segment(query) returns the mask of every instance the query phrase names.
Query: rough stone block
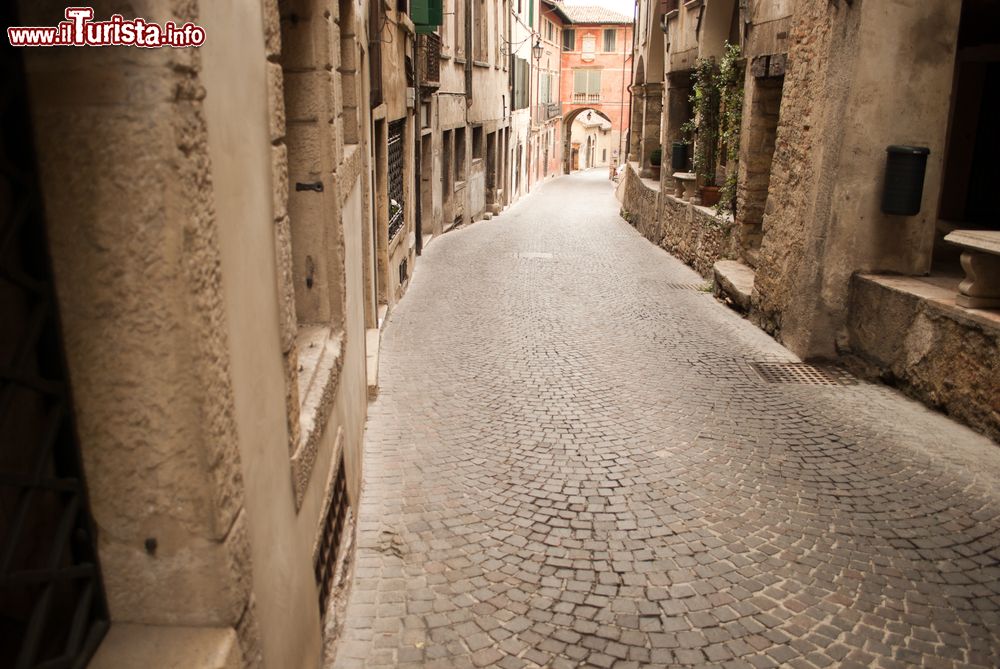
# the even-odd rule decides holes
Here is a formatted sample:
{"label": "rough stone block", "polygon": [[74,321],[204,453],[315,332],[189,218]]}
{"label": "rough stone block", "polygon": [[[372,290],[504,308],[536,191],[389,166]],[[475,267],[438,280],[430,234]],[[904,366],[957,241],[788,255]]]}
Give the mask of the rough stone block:
{"label": "rough stone block", "polygon": [[276,61],[281,56],[281,31],[280,20],[277,3],[277,0],[261,0],[264,29],[265,47],[266,56],[269,60]]}
{"label": "rough stone block", "polygon": [[281,66],[276,63],[267,63],[268,108],[270,137],[272,143],[279,141],[285,134],[286,117],[285,113],[284,84],[283,72]]}
{"label": "rough stone block", "polygon": [[288,189],[289,185],[288,176],[288,158],[287,147],[282,143],[271,147],[272,163],[273,209],[274,220],[279,221],[287,216]]}

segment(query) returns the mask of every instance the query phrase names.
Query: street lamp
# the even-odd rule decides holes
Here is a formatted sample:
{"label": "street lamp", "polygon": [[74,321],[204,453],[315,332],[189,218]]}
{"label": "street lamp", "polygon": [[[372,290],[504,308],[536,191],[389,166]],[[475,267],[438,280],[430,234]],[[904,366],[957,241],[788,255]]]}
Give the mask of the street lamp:
{"label": "street lamp", "polygon": [[532,54],[535,60],[539,61],[543,54],[544,48],[539,37],[536,37],[536,42],[532,48]]}

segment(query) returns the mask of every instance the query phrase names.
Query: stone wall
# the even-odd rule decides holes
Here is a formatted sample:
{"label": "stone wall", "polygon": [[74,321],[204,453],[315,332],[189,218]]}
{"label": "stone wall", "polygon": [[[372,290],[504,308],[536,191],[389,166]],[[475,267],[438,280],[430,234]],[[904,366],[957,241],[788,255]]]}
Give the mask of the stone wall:
{"label": "stone wall", "polygon": [[[354,12],[341,16],[334,0],[198,2],[162,0],[144,4],[146,17],[198,22],[210,36],[201,49],[33,49],[25,52],[47,220],[81,445],[113,627],[131,629],[129,648],[164,661],[154,641],[172,630],[189,640],[211,628],[221,644],[239,640],[231,655],[245,667],[317,667],[323,648],[313,557],[331,482],[342,457],[352,505],[360,494],[362,433],[366,410],[365,345],[365,230],[371,230],[367,122],[351,142],[344,142],[342,94],[364,101],[367,77],[352,76],[341,55],[359,56],[354,36],[365,33]],[[50,26],[62,17],[64,3],[22,2],[24,23]],[[328,358],[319,357],[305,334],[322,328]],[[318,269],[311,277],[295,250],[314,255]],[[294,190],[296,181],[321,181],[323,192]],[[303,207],[289,201],[289,191],[309,200]],[[97,4],[99,18],[112,12],[111,3]],[[111,666],[153,666],[151,659]]]}
{"label": "stone wall", "polygon": [[625,217],[644,237],[682,260],[704,276],[710,277],[714,263],[720,259],[737,257],[739,242],[736,226],[731,217],[718,217],[712,208],[697,206],[678,198],[671,194],[661,192],[655,181],[639,178],[636,163],[628,163],[620,189]]}
{"label": "stone wall", "polygon": [[858,275],[852,279],[850,316],[848,322],[851,349],[856,357],[872,375],[945,412],[1000,441],[1000,317],[986,313],[977,313],[954,306],[954,290],[943,290],[903,277],[869,277]]}
{"label": "stone wall", "polygon": [[[251,558],[233,389],[219,235],[204,104],[201,50],[133,48],[27,49],[25,58],[40,178],[81,451],[112,623],[246,629],[244,650],[252,662],[257,635],[251,603]],[[65,2],[20,2],[24,25],[53,25],[64,17]],[[196,3],[146,2],[147,16],[198,21]]]}
{"label": "stone wall", "polygon": [[[855,271],[921,274],[929,270],[948,119],[960,4],[946,0],[918,3],[832,3],[827,0],[802,0],[795,7],[778,131],[753,298],[755,320],[802,357],[834,357],[845,332],[850,277]],[[921,212],[914,217],[888,216],[879,210],[887,145],[908,144],[930,147]]]}

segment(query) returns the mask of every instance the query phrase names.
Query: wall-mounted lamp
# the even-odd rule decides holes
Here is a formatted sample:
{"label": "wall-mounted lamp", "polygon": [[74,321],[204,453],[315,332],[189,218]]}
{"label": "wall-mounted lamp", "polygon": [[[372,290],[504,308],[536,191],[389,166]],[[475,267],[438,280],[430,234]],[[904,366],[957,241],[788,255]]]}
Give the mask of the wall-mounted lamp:
{"label": "wall-mounted lamp", "polygon": [[540,60],[543,54],[544,48],[542,44],[539,35],[539,37],[536,37],[536,42],[532,48],[532,55],[536,60]]}

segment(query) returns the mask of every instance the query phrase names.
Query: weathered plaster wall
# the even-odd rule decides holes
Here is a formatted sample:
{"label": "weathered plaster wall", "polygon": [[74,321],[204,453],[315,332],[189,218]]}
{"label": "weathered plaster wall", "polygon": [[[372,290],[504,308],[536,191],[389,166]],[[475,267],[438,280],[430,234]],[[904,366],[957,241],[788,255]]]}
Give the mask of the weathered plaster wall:
{"label": "weathered plaster wall", "polygon": [[[253,634],[248,533],[231,367],[217,219],[203,103],[202,53],[195,49],[120,49],[33,49],[25,53],[50,241],[83,457],[99,539],[99,552],[113,621],[160,625],[245,627],[244,641]],[[142,14],[154,20],[198,20],[195,2],[145,2]],[[23,2],[21,17],[27,25],[52,25],[63,18],[64,2]],[[98,15],[108,15],[117,5],[101,1],[94,7]],[[146,549],[147,539],[155,539],[155,550]]]}
{"label": "weathered plaster wall", "polygon": [[[899,2],[828,3],[824,0],[805,0],[796,8],[769,199],[753,300],[757,321],[805,357],[835,355],[837,337],[843,338],[850,274],[857,270],[920,273],[928,271],[939,187],[960,4],[943,0],[918,4]],[[921,214],[909,218],[885,216],[879,211],[886,145],[913,144],[931,147]]]}
{"label": "weathered plaster wall", "polygon": [[[894,282],[913,281],[902,278],[855,276],[852,281],[851,306],[848,322],[851,349],[881,379],[965,422],[1000,442],[1000,318],[965,310],[954,305],[954,290],[922,286],[915,292],[911,282],[905,290],[893,286]],[[918,297],[917,291],[926,293]]]}

